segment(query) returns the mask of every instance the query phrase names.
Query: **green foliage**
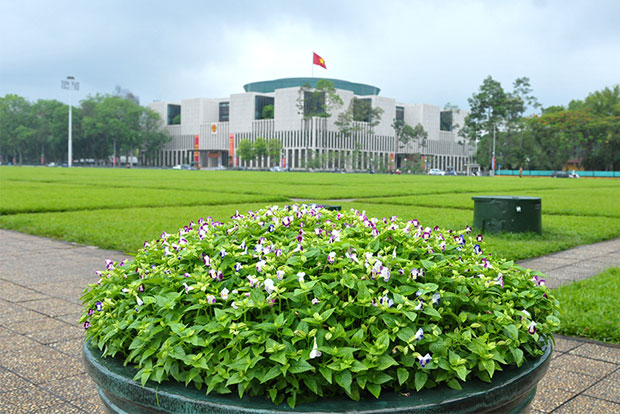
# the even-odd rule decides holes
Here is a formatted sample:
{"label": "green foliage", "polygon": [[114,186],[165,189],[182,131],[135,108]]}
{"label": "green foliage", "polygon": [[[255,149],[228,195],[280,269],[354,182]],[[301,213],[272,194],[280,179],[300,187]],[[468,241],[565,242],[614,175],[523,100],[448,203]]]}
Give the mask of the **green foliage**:
{"label": "green foliage", "polygon": [[274,105],[265,105],[267,106],[263,107],[261,115],[263,117],[260,119],[273,119],[274,117]]}
{"label": "green foliage", "polygon": [[618,312],[618,305],[620,301],[620,267],[609,269],[594,277],[581,281],[577,281],[554,290],[554,295],[559,301],[561,310],[560,317],[561,323],[559,332],[566,335],[586,337],[606,342],[620,343],[620,316]]}
{"label": "green foliage", "polygon": [[[131,100],[107,95],[96,95],[81,101],[80,105],[72,109],[72,134],[74,159],[84,158],[103,160],[114,153],[114,145],[118,154],[135,155],[141,153],[147,156],[156,155],[170,138],[160,127],[159,115],[150,109],[140,106]],[[0,159],[10,159],[14,156],[21,162],[25,160],[34,163],[54,161],[59,162],[67,160],[68,106],[54,100],[40,100],[33,104],[16,95],[7,95],[0,99]]]}
{"label": "green foliage", "polygon": [[253,161],[256,157],[256,153],[253,142],[249,139],[245,138],[239,141],[239,143],[236,149],[236,152],[243,162],[248,162]]}
{"label": "green foliage", "polygon": [[403,121],[398,120],[394,120],[392,127],[394,129],[397,139],[400,144],[400,148],[403,148],[407,146],[409,142],[420,141],[422,146],[425,146],[428,135],[423,126],[419,123],[414,127],[410,126],[410,125]]}
{"label": "green foliage", "polygon": [[343,101],[338,94],[332,82],[326,79],[322,79],[317,82],[316,89],[307,84],[300,87],[297,102],[297,106],[300,114],[307,120],[313,117],[318,117],[327,118],[331,117],[332,113],[343,105]]}
{"label": "green foliage", "polygon": [[366,100],[353,97],[346,111],[339,113],[335,124],[342,135],[346,137],[355,136],[356,134],[366,130],[370,134],[374,134],[374,127],[379,124],[384,109],[378,107],[372,108],[371,103]]}
{"label": "green foliage", "polygon": [[272,165],[279,165],[282,152],[282,142],[278,139],[272,138],[267,141],[267,155],[268,155]]}
{"label": "green foliage", "polygon": [[276,405],[285,401],[292,406],[321,396],[346,395],[355,400],[369,394],[379,397],[382,392],[428,388],[444,383],[454,388],[476,377],[489,378],[504,365],[521,365],[525,359],[542,355],[541,340],[558,328],[557,303],[548,290],[537,281],[540,274],[519,267],[510,262],[478,253],[481,242],[467,233],[426,228],[415,220],[406,222],[394,217],[380,221],[357,211],[343,213],[296,205],[289,207],[274,207],[231,217],[226,223],[203,219],[144,245],[131,263],[107,263],[98,283],[90,285],[82,297],[87,337],[108,356],[119,356],[138,370],[134,378],[143,382],[173,380],[212,392],[269,396]]}

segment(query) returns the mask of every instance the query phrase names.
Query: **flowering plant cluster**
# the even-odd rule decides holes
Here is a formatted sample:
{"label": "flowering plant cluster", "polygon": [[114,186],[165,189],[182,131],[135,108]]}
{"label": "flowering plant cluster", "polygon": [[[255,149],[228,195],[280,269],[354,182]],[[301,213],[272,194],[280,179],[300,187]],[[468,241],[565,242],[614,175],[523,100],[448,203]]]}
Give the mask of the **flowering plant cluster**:
{"label": "flowering plant cluster", "polygon": [[544,285],[542,275],[484,253],[482,235],[472,235],[470,227],[462,231],[424,227],[416,220],[404,222],[396,217],[377,219],[358,211],[336,212],[314,206],[292,205],[234,215],[227,224],[203,218],[171,234],[163,233],[158,240],[146,243],[130,263],[108,261],[97,282],[87,287],[82,298],[85,310],[81,320],[92,344],[102,350],[104,356],[121,356],[138,371],[134,379],[155,381],[174,380],[216,392],[269,396],[276,405],[285,401],[291,406],[323,396],[345,394],[355,400],[372,393],[376,398],[384,391],[408,392],[444,383],[454,388],[475,377],[488,382],[503,365],[521,365],[526,358],[539,356],[545,340],[559,326],[557,302]]}

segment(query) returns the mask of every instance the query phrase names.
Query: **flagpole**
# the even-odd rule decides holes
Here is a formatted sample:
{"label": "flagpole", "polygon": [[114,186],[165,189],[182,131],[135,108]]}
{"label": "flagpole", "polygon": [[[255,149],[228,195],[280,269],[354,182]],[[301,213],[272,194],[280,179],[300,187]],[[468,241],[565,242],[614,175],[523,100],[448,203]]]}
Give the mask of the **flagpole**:
{"label": "flagpole", "polygon": [[313,56],[312,67],[311,71],[312,75],[311,75],[313,79],[314,75],[313,73],[314,67],[314,53],[313,51]]}

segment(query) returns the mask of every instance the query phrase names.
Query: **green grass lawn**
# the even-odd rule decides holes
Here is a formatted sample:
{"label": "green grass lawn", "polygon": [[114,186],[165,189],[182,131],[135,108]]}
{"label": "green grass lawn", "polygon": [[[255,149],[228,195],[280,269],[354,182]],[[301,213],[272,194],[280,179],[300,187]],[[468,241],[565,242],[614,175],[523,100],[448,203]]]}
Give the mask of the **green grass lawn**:
{"label": "green grass lawn", "polygon": [[[20,167],[0,167],[0,227],[43,236],[132,253],[142,247],[144,241],[156,238],[165,230],[170,233],[198,218],[210,216],[224,222],[237,210],[244,212],[275,204],[291,204],[297,199],[319,202],[336,199],[343,209],[354,208],[380,218],[395,215],[405,219],[418,219],[423,225],[459,229],[473,223],[473,195],[508,195],[537,196],[542,198],[542,234],[522,233],[485,234],[486,252],[515,260],[538,256],[580,245],[620,237],[620,179],[566,179],[502,177],[451,177],[313,173],[277,173],[246,171],[176,171],[170,170]],[[620,302],[620,269],[616,268],[591,279],[560,288],[556,293],[562,307],[562,334],[584,336],[610,342],[620,342],[620,322],[617,310]]]}
{"label": "green grass lawn", "polygon": [[616,267],[608,270],[594,277],[555,289],[554,294],[560,303],[561,311],[561,334],[586,337],[606,342],[620,343],[620,281],[620,268]]}
{"label": "green grass lawn", "polygon": [[246,171],[175,171],[171,170],[19,167],[0,167],[0,227],[86,244],[133,253],[147,240],[155,238],[164,230],[173,231],[192,220],[210,215],[224,221],[237,210],[257,209],[268,205],[292,203],[297,199],[316,201],[335,199],[345,209],[354,208],[378,217],[397,215],[406,219],[416,218],[426,225],[461,229],[473,222],[473,195],[513,194],[543,197],[543,234],[491,234],[487,236],[488,251],[515,260],[546,254],[575,246],[620,236],[620,180],[567,180],[544,178],[490,177],[437,177],[433,176],[308,173],[277,173]]}

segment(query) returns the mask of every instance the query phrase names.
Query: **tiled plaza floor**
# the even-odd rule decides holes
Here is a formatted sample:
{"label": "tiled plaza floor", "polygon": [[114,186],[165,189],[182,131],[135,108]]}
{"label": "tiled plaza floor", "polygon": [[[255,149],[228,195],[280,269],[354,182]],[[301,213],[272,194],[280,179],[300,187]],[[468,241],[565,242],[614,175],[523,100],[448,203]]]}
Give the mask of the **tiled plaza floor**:
{"label": "tiled plaza floor", "polygon": [[[105,259],[122,260],[125,256],[117,252],[52,240],[4,230],[0,230],[0,413],[85,413],[92,414],[104,412],[95,386],[86,373],[81,360],[81,348],[84,332],[78,321],[80,314],[79,298],[84,287],[97,281],[94,271],[103,268]],[[558,336],[549,371],[539,386],[537,395],[532,405],[532,413],[620,413],[620,347]],[[563,263],[578,264],[580,254],[562,253],[528,261],[521,264],[547,272],[552,285],[568,282]],[[604,252],[596,263],[603,262],[605,266],[620,266],[620,238],[595,246],[585,246],[577,249],[590,249],[588,256],[592,262],[591,252]],[[601,271],[590,267],[573,278],[579,279]]]}

